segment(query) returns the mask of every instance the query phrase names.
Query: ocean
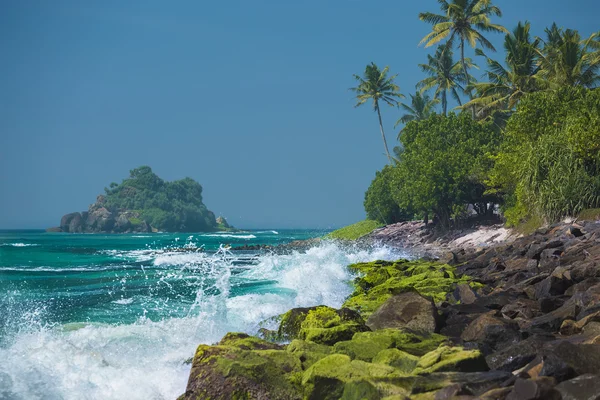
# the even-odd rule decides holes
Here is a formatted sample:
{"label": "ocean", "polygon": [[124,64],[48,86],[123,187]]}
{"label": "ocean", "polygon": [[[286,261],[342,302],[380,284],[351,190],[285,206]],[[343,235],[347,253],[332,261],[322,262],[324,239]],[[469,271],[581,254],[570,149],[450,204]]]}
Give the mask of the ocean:
{"label": "ocean", "polygon": [[341,246],[326,240],[307,250],[281,253],[268,250],[230,251],[227,246],[276,245],[325,235],[326,231],[265,229],[236,233],[178,234],[66,234],[37,231],[0,231],[0,399],[62,399],[175,399],[184,392],[191,366],[189,361],[199,343],[216,343],[226,332],[243,332],[254,334],[262,327],[276,329],[274,317],[292,308],[320,305],[339,307],[352,290],[351,283],[353,277],[346,267],[350,263],[380,259],[394,260],[405,256],[399,251],[385,247],[365,248]]}

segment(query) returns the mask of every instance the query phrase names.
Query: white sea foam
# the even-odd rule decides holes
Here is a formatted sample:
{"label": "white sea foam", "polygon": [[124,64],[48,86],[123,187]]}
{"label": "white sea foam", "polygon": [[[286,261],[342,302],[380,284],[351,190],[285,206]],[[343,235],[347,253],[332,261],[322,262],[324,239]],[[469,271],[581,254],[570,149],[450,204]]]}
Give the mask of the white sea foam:
{"label": "white sea foam", "polygon": [[18,243],[17,243],[2,243],[0,246],[21,247],[32,247],[39,246],[39,244]]}
{"label": "white sea foam", "polygon": [[[191,358],[198,343],[216,343],[227,331],[243,331],[254,334],[262,321],[282,313],[292,307],[309,306],[322,304],[339,307],[351,290],[349,283],[353,275],[344,267],[350,263],[380,259],[396,259],[403,255],[387,248],[378,248],[370,250],[344,249],[333,243],[326,242],[305,252],[297,252],[287,255],[262,255],[253,267],[236,275],[231,274],[230,254],[224,248],[212,256],[203,253],[165,254],[155,257],[154,264],[199,282],[195,300],[186,318],[169,318],[155,322],[142,318],[132,324],[110,325],[69,323],[69,328],[39,324],[40,316],[34,313],[20,323],[26,328],[20,327],[0,348],[0,398],[19,399],[173,399],[184,392],[190,368],[184,361]],[[232,285],[245,284],[244,291],[233,297]],[[132,299],[124,298],[113,302],[127,306]],[[18,306],[18,299],[13,303]]]}
{"label": "white sea foam", "polygon": [[205,234],[201,236],[208,237],[231,238],[244,239],[255,239],[256,237],[255,235],[249,234]]}

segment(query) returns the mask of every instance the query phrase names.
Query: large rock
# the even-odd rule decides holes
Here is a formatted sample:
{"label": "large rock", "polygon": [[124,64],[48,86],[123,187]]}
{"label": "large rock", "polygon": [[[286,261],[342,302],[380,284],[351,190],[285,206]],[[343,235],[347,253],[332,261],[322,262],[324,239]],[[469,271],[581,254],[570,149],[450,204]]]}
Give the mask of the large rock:
{"label": "large rock", "polygon": [[600,376],[592,374],[585,374],[564,382],[563,382],[556,386],[556,390],[561,394],[563,400],[600,400]]}
{"label": "large rock", "polygon": [[521,338],[517,324],[513,321],[500,318],[494,316],[495,311],[493,311],[482,315],[469,324],[460,337],[466,342],[474,342],[478,343],[480,348],[487,354],[514,344],[519,342]]}
{"label": "large rock", "polygon": [[373,313],[367,320],[367,326],[373,330],[390,328],[407,329],[420,332],[432,333],[436,331],[437,323],[437,311],[433,302],[415,292],[406,292],[390,298]]}
{"label": "large rock", "polygon": [[63,232],[79,233],[83,232],[84,228],[84,221],[80,212],[74,212],[76,213],[65,214],[61,219],[60,227]]}

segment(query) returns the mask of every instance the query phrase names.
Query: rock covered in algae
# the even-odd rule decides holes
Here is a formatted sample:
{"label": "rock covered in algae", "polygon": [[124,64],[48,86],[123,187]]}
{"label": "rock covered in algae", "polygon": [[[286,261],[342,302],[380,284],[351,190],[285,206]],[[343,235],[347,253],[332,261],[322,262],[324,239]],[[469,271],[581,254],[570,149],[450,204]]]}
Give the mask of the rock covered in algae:
{"label": "rock covered in algae", "polygon": [[325,306],[320,306],[309,308],[298,308],[290,310],[281,317],[281,321],[278,332],[282,339],[293,339],[297,338],[317,343],[331,345],[339,341],[351,339],[355,333],[369,330],[359,313],[353,310],[347,309],[343,309],[337,310],[333,308]]}
{"label": "rock covered in algae", "polygon": [[436,302],[444,301],[456,288],[460,284],[479,285],[470,281],[469,277],[463,276],[459,278],[455,273],[455,268],[446,264],[427,261],[414,261],[401,260],[394,262],[377,261],[373,262],[353,264],[348,267],[359,275],[354,281],[355,291],[344,303],[344,307],[359,311],[364,318],[368,318],[371,314],[393,296],[408,292],[417,292],[421,295],[429,298]]}
{"label": "rock covered in algae", "polygon": [[[283,399],[302,399],[300,381],[302,368],[300,360],[292,354],[285,351],[274,349],[260,349],[269,347],[273,344],[256,338],[250,338],[243,334],[229,334],[225,341],[215,346],[200,345],[195,354],[186,391],[179,399],[186,400],[209,399],[213,400],[238,399],[258,399],[262,398]],[[249,341],[256,350],[247,350]]]}

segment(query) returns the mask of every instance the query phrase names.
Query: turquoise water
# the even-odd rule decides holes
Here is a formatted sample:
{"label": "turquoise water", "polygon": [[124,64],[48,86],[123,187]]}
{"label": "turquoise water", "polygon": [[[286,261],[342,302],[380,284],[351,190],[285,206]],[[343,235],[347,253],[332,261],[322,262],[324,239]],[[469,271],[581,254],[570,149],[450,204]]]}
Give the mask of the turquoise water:
{"label": "turquoise water", "polygon": [[342,248],[331,242],[324,242],[306,251],[290,251],[285,254],[269,251],[231,251],[227,247],[259,244],[274,245],[320,236],[327,232],[315,230],[257,230],[239,233],[183,234],[127,234],[120,235],[47,233],[39,231],[0,231],[0,361],[0,399],[174,399],[184,391],[190,366],[187,362],[199,343],[215,343],[228,331],[256,333],[261,326],[274,327],[268,319],[295,307],[324,304],[339,307],[351,291],[350,282],[352,277],[346,267],[351,262],[399,258],[402,254],[386,248]]}

